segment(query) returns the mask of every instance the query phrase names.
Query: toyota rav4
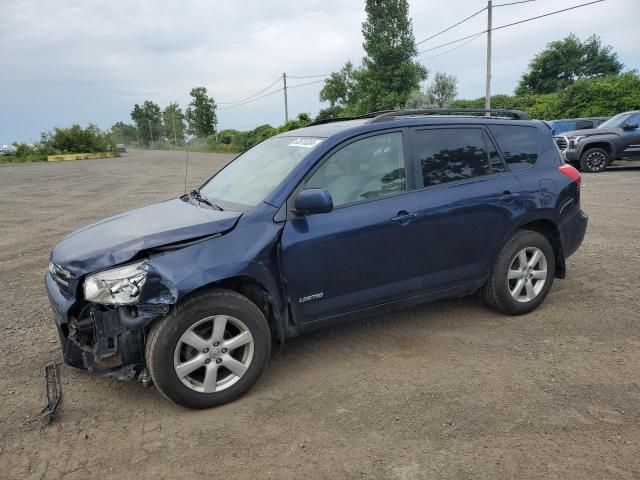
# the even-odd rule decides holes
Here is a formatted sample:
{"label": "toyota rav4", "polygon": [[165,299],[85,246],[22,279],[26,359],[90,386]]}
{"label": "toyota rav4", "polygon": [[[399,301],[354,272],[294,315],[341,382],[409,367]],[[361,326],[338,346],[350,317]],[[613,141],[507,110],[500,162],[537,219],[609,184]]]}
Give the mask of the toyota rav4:
{"label": "toyota rav4", "polygon": [[267,364],[273,344],[312,328],[443,298],[478,293],[491,308],[509,315],[526,314],[542,304],[556,278],[564,278],[567,258],[581,245],[588,221],[580,206],[580,173],[563,161],[548,126],[517,111],[415,110],[376,113],[353,119],[324,121],[273,137],[245,152],[189,194],[108,218],[72,233],[53,249],[46,285],[67,365],[122,379],[151,380],[168,400],[192,408],[206,408],[233,400],[255,384]]}

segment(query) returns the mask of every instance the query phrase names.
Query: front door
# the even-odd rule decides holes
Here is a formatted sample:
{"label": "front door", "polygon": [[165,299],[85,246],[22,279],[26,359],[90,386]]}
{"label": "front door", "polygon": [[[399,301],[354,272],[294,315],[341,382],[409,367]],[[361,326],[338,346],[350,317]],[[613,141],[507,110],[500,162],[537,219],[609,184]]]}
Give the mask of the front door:
{"label": "front door", "polygon": [[283,231],[281,244],[282,261],[287,292],[293,313],[298,321],[310,322],[409,296],[420,290],[420,262],[416,255],[419,245],[415,219],[417,207],[415,193],[408,191],[403,136],[401,130],[358,139],[334,151],[305,182],[304,188],[325,188],[332,196],[335,208],[332,212],[288,219]]}
{"label": "front door", "polygon": [[623,134],[625,141],[625,148],[622,154],[623,156],[636,157],[640,156],[640,113],[637,113],[628,118],[625,123],[631,126],[635,126],[635,128],[630,128],[627,130],[623,130]]}

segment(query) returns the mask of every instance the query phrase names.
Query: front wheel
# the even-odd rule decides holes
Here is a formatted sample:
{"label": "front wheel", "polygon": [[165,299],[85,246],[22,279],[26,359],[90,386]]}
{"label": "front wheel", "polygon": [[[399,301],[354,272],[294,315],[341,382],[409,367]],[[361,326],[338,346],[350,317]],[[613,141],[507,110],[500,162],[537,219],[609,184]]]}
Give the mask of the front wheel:
{"label": "front wheel", "polygon": [[207,408],[232,401],[245,392],[258,380],[269,359],[271,346],[271,337],[268,322],[258,307],[247,298],[233,291],[218,289],[196,295],[177,306],[174,312],[153,325],[148,336],[146,348],[146,363],[152,378],[159,391],[172,402],[190,408]]}
{"label": "front wheel", "polygon": [[580,159],[580,166],[582,171],[590,173],[595,173],[600,172],[606,169],[610,162],[610,156],[608,152],[601,148],[590,148],[583,152]]}
{"label": "front wheel", "polygon": [[496,261],[490,276],[483,288],[482,293],[485,302],[494,309],[506,314],[517,315],[528,313],[538,307],[545,299],[553,283],[555,268],[555,258],[553,249],[547,238],[537,232],[526,230],[521,230],[512,236],[503,247]]}

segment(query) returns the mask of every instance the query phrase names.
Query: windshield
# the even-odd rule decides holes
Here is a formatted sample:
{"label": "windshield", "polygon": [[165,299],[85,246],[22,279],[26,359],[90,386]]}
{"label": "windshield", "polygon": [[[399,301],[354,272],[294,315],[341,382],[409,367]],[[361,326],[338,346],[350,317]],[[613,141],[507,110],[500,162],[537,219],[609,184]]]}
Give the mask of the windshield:
{"label": "windshield", "polygon": [[616,115],[608,120],[599,125],[597,128],[614,128],[618,127],[628,119],[631,114],[629,113],[623,113]]}
{"label": "windshield", "polygon": [[323,139],[308,137],[278,137],[269,139],[257,145],[238,157],[216,175],[200,189],[200,195],[216,203],[256,206],[265,199],[274,189]]}

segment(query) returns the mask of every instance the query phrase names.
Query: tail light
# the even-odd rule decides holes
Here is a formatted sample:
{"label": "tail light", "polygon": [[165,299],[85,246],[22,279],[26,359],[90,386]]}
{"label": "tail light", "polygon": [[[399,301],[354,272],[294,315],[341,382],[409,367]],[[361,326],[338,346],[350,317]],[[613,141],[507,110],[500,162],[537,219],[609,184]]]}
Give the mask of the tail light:
{"label": "tail light", "polygon": [[571,165],[567,164],[563,164],[558,167],[558,170],[563,174],[570,178],[572,180],[576,182],[579,187],[581,184],[581,175],[579,171]]}

